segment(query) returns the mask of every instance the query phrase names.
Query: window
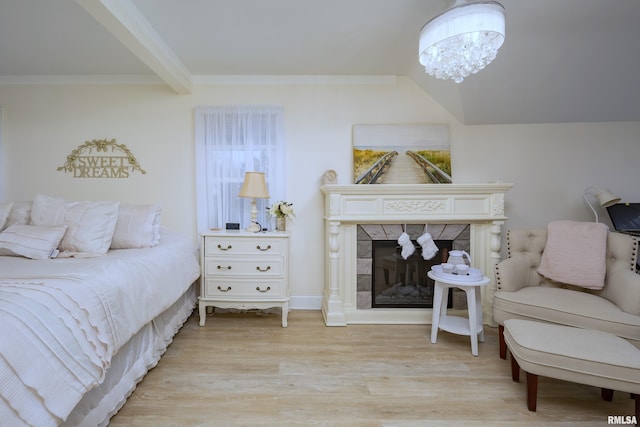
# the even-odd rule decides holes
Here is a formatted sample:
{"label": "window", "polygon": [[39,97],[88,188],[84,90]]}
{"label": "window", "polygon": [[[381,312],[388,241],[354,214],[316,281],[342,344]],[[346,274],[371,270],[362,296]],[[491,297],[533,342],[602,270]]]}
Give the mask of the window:
{"label": "window", "polygon": [[[197,227],[200,232],[213,228],[223,228],[227,222],[239,222],[244,229],[250,222],[250,199],[239,198],[238,194],[243,182],[245,172],[251,171],[264,172],[271,200],[284,200],[285,166],[285,158],[283,128],[283,108],[276,106],[213,106],[211,107],[197,107],[195,113],[197,217]],[[270,202],[266,199],[257,199],[258,221],[263,227],[268,226],[270,220],[265,212]]]}

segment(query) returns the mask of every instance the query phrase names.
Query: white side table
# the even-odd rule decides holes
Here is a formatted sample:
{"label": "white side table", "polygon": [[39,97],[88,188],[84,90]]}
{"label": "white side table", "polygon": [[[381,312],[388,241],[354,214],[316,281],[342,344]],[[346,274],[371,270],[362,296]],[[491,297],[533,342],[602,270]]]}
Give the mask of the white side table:
{"label": "white side table", "polygon": [[[490,279],[484,275],[479,281],[462,281],[434,274],[433,271],[429,271],[428,276],[435,281],[434,297],[433,302],[433,312],[431,332],[431,342],[436,343],[438,331],[440,329],[453,333],[463,335],[469,335],[471,342],[471,351],[473,356],[478,356],[478,339],[484,343],[483,319],[480,287],[489,283]],[[467,297],[468,319],[456,316],[447,316],[448,292],[449,288],[458,288],[465,291]]]}

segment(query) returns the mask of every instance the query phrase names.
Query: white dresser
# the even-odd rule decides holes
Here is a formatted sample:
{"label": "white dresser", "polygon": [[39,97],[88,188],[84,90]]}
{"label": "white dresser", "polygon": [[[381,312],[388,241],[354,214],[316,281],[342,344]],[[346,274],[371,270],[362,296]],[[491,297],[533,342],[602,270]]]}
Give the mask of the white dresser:
{"label": "white dresser", "polygon": [[243,231],[211,231],[202,235],[201,248],[201,266],[202,270],[199,303],[200,326],[204,326],[206,319],[206,307],[249,309],[262,309],[280,306],[282,310],[282,326],[286,328],[290,294],[288,265],[289,261],[289,234],[285,232],[264,232],[254,233]]}

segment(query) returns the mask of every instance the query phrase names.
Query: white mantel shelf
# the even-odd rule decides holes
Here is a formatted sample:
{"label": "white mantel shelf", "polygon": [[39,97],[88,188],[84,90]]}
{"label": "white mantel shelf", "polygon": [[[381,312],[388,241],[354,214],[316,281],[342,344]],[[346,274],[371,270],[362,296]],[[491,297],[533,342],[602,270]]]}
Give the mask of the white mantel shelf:
{"label": "white mantel shelf", "polygon": [[431,322],[432,309],[357,309],[357,284],[357,225],[371,223],[468,223],[471,227],[471,249],[475,268],[481,269],[491,280],[483,297],[483,309],[486,319],[491,319],[490,310],[495,289],[494,266],[500,259],[502,225],[507,218],[504,213],[504,194],[514,186],[508,183],[491,183],[487,184],[410,184],[322,185],[321,190],[325,194],[326,276],[322,311],[327,326],[342,326],[359,323],[402,323],[427,324]]}

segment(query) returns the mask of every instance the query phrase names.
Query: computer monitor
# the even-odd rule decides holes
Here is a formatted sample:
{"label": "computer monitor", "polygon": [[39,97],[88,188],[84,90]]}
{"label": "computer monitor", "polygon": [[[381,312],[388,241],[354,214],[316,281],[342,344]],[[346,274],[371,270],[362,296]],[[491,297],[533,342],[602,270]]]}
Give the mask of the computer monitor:
{"label": "computer monitor", "polygon": [[607,210],[613,226],[616,231],[632,233],[640,233],[640,203],[618,203],[608,207]]}

